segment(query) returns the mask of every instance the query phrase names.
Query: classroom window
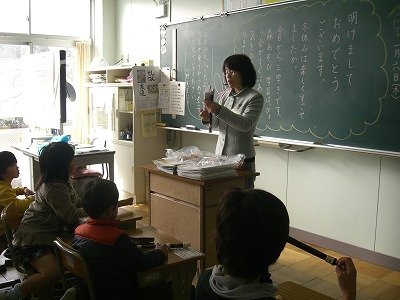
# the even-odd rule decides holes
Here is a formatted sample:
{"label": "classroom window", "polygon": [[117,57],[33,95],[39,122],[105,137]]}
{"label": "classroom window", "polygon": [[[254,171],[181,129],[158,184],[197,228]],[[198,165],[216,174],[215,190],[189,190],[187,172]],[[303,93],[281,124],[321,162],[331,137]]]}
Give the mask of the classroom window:
{"label": "classroom window", "polygon": [[23,90],[24,90],[23,83],[23,66],[21,58],[25,55],[29,54],[31,48],[26,44],[16,45],[0,44],[0,90],[2,91],[0,94],[0,104],[1,108],[0,113],[0,129],[8,129],[23,128],[27,127],[23,119],[24,115]]}
{"label": "classroom window", "polygon": [[20,33],[29,34],[29,1],[23,0],[13,0],[11,1],[0,1],[0,32],[5,32]]}
{"label": "classroom window", "polygon": [[47,35],[65,36],[85,38],[90,38],[90,0],[27,0],[14,0],[10,1],[0,1],[0,32],[9,33]]}
{"label": "classroom window", "polygon": [[[14,0],[10,1],[0,1],[0,120],[0,149],[11,151],[16,155],[21,170],[21,174],[17,184],[29,186],[29,165],[26,157],[11,147],[13,145],[21,143],[29,146],[30,137],[50,133],[50,128],[37,127],[31,118],[47,118],[41,113],[36,113],[29,109],[27,103],[37,103],[41,96],[29,89],[26,84],[28,77],[24,71],[24,56],[31,54],[46,52],[57,52],[62,49],[66,50],[67,57],[66,61],[67,81],[77,89],[78,78],[74,78],[76,74],[74,70],[76,58],[75,41],[90,39],[91,9],[91,0]],[[63,133],[70,134],[72,130],[72,120],[76,104],[79,100],[72,102],[67,99],[67,121],[63,126]]]}
{"label": "classroom window", "polygon": [[72,36],[89,38],[90,34],[90,0],[83,1],[81,0],[31,0],[31,34],[38,34],[53,35]]}

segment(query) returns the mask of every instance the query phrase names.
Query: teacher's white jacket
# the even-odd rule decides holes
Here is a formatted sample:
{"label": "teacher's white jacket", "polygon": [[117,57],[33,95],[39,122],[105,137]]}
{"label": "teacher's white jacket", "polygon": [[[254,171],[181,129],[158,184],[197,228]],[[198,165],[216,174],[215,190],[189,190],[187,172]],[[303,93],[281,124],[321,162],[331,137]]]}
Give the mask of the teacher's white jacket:
{"label": "teacher's white jacket", "polygon": [[255,152],[253,140],[256,124],[262,111],[264,100],[262,95],[258,92],[250,88],[245,88],[236,95],[234,95],[230,88],[224,92],[218,100],[218,104],[222,105],[218,115],[213,115],[213,127],[218,127],[219,133],[216,149],[216,154],[230,155],[245,154],[247,158],[255,157]]}

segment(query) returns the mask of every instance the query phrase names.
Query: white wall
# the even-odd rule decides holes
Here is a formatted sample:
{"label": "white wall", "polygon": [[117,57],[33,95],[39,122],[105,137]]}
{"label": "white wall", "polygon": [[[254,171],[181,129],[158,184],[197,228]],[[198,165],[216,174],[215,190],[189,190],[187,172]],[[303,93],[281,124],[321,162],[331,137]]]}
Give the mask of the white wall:
{"label": "white wall", "polygon": [[[281,149],[259,146],[256,149],[256,168],[260,174],[255,183],[256,188],[265,189],[276,195],[286,204],[290,217],[291,227],[393,257],[400,258],[400,243],[396,227],[400,229],[400,159],[375,155],[356,153],[339,150],[315,149],[299,153],[287,152]],[[182,140],[182,146],[195,145],[204,150],[213,151],[215,147],[216,137],[197,133],[183,133]]]}
{"label": "white wall", "polygon": [[398,231],[400,227],[400,158],[383,157],[382,159],[380,180],[378,206],[377,224],[375,250],[378,252],[399,257],[400,253],[400,235]]}
{"label": "white wall", "polygon": [[96,0],[94,9],[95,13],[94,38],[94,56],[103,58],[107,61],[109,65],[113,65],[116,61],[115,60],[115,33],[116,29],[115,24],[116,24],[115,17],[116,16],[115,9],[115,5],[114,1],[108,0]]}
{"label": "white wall", "polygon": [[137,64],[150,59],[154,60],[155,65],[159,65],[159,58],[160,54],[159,47],[159,31],[160,25],[169,21],[169,18],[156,19],[157,12],[155,3],[151,0],[115,0],[116,6],[116,31],[115,58],[117,62],[123,54],[129,54],[130,63]]}
{"label": "white wall", "polygon": [[[297,153],[289,153],[279,149],[260,146],[257,149],[256,163],[257,169],[261,174],[256,181],[256,187],[268,190],[284,201],[288,208],[292,227],[339,241],[394,257],[400,258],[400,244],[397,230],[400,226],[400,159],[342,151],[321,149]],[[169,20],[155,20],[151,14],[151,10],[155,3],[149,0],[117,0],[117,37],[116,54],[129,50],[136,59],[157,57],[156,61],[159,62],[159,33],[154,24],[167,22]],[[172,21],[221,12],[222,1],[214,0],[196,1],[192,0],[172,0]],[[195,133],[182,133],[182,146],[196,145],[203,150],[214,151],[217,136]]]}

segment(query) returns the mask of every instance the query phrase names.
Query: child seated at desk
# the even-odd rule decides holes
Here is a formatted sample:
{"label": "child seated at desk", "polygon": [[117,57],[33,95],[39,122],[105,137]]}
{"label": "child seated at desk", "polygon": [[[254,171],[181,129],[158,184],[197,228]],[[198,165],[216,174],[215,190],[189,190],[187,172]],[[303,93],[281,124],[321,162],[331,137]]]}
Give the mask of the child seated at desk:
{"label": "child seated at desk", "polygon": [[117,206],[118,202],[119,192],[114,182],[100,178],[94,178],[85,185],[83,191],[83,207],[89,217],[88,223],[80,225],[76,228],[73,242],[73,246],[81,251],[88,260],[91,271],[96,297],[98,299],[133,299],[138,290],[137,271],[144,270],[162,264],[168,255],[168,248],[164,245],[157,245],[155,250],[151,250],[143,253],[131,240],[129,236],[123,231],[117,228],[117,223],[116,219],[118,210]]}
{"label": "child seated at desk", "polygon": [[[276,288],[273,284],[260,282],[260,277],[270,265],[276,262],[284,248],[289,235],[289,217],[285,205],[276,197],[268,192],[256,189],[252,190],[231,189],[225,192],[217,209],[216,224],[216,242],[217,258],[221,265],[214,266],[212,270],[207,270],[201,274],[196,287],[196,300],[239,299],[275,299]],[[343,293],[342,299],[353,300],[356,296],[356,271],[352,260],[347,257],[339,259],[336,269],[339,284]]]}
{"label": "child seated at desk", "polygon": [[[1,151],[0,154],[0,213],[8,204],[12,203],[16,205],[21,212],[24,212],[28,207],[31,202],[35,199],[34,192],[29,189],[25,187],[17,187],[13,188],[11,184],[12,180],[19,177],[19,168],[17,164],[17,160],[14,154],[8,151]],[[0,224],[0,236],[3,236],[4,233],[2,224]],[[0,237],[0,243],[5,242],[5,238]],[[18,196],[23,196],[25,197],[19,200]]]}
{"label": "child seated at desk", "polygon": [[70,145],[62,142],[55,142],[44,147],[40,153],[39,160],[41,176],[35,187],[36,192],[35,199],[25,212],[20,224],[13,237],[13,245],[20,248],[23,260],[31,265],[37,272],[29,276],[9,290],[0,290],[0,299],[21,299],[29,296],[32,292],[48,288],[60,277],[57,260],[54,254],[53,242],[56,237],[72,238],[72,230],[77,224],[79,218],[85,215],[83,209],[79,207],[79,199],[70,182],[70,175],[74,173],[76,168],[76,162],[74,158],[74,151]]}

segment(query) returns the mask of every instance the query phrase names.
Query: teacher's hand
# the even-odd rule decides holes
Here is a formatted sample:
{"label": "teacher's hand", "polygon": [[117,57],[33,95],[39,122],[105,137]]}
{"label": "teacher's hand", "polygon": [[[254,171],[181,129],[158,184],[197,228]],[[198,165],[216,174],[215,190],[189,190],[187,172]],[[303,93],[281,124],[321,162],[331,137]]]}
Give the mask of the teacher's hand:
{"label": "teacher's hand", "polygon": [[208,100],[204,100],[203,102],[206,109],[212,113],[217,114],[218,114],[221,107],[221,105],[216,102]]}
{"label": "teacher's hand", "polygon": [[205,122],[209,122],[210,117],[210,113],[206,110],[200,110],[199,115],[203,123]]}

